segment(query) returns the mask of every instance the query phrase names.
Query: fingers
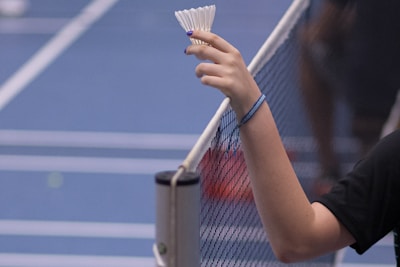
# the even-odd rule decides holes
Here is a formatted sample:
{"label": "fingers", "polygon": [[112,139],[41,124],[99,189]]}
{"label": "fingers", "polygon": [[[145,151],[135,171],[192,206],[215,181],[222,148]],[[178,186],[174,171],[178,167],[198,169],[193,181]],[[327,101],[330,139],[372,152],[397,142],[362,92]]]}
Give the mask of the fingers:
{"label": "fingers", "polygon": [[221,59],[222,60],[224,56],[223,55],[224,53],[210,46],[202,45],[191,45],[185,49],[185,53],[188,55],[195,55],[198,59],[203,60],[209,60],[217,64],[221,63]]}
{"label": "fingers", "polygon": [[196,67],[195,72],[197,77],[200,78],[201,82],[205,85],[220,89],[225,95],[229,95],[229,92],[227,92],[226,88],[229,88],[229,84],[231,80],[228,76],[227,78],[226,70],[224,66],[216,64],[208,63],[201,63]]}
{"label": "fingers", "polygon": [[240,56],[240,52],[233,46],[225,40],[219,36],[215,34],[210,32],[200,31],[191,31],[187,33],[190,38],[194,38],[205,42],[210,45],[191,45],[185,49],[185,53],[188,55],[195,55],[198,59],[203,60],[209,60],[217,64],[221,63],[226,57],[228,55]]}
{"label": "fingers", "polygon": [[222,52],[229,53],[237,49],[234,47],[229,43],[225,40],[219,36],[215,34],[210,32],[194,30],[195,31],[189,31],[187,34],[189,37],[203,41],[207,43],[212,47],[213,47]]}
{"label": "fingers", "polygon": [[209,43],[209,45],[189,45],[185,50],[186,55],[195,55],[198,59],[203,60],[207,60],[211,61],[216,64],[234,65],[242,62],[241,53],[233,46],[222,38],[215,34],[209,32],[199,31],[192,31],[194,32],[189,32],[188,36],[191,38],[197,38],[202,41]]}
{"label": "fingers", "polygon": [[207,75],[209,76],[213,76],[222,77],[223,75],[223,69],[220,65],[208,63],[201,63],[196,67],[195,72],[197,77],[200,78]]}

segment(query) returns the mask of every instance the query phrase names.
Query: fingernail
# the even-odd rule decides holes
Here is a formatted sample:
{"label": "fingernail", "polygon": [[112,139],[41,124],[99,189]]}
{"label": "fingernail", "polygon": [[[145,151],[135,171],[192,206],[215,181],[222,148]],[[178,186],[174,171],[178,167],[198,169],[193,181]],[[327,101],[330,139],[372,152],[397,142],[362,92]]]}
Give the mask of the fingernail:
{"label": "fingernail", "polygon": [[193,33],[193,31],[191,30],[186,33],[188,35],[186,36],[191,36]]}
{"label": "fingernail", "polygon": [[188,53],[187,52],[186,47],[184,50],[184,54]]}

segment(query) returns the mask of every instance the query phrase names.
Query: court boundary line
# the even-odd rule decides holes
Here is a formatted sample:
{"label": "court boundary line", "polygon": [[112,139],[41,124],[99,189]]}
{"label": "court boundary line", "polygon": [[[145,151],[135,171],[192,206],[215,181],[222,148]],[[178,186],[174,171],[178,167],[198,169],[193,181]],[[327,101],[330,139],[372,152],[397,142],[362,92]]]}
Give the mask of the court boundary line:
{"label": "court boundary line", "polygon": [[[198,134],[150,133],[114,132],[80,131],[52,131],[30,130],[10,130],[4,129],[0,131],[0,146],[26,146],[49,147],[63,147],[86,148],[117,148],[132,149],[165,150],[187,150],[192,148],[199,136]],[[286,149],[302,152],[314,152],[317,147],[313,138],[308,136],[289,136],[282,139]],[[338,153],[357,153],[358,149],[358,145],[353,138],[339,137],[334,140]]]}
{"label": "court boundary line", "polygon": [[85,148],[135,149],[158,150],[187,150],[191,148],[197,139],[199,135],[191,134],[171,134],[151,133],[105,132],[71,131],[49,131],[27,130],[0,130],[0,146],[24,146],[47,147],[62,147]]}
{"label": "court boundary line", "polygon": [[154,259],[150,257],[115,256],[82,255],[44,254],[36,254],[14,253],[0,253],[0,266],[9,267],[35,267],[39,266],[44,267],[68,267],[72,266],[79,267],[107,267],[111,266],[116,267],[153,267],[155,263]]}
{"label": "court boundary line", "polygon": [[115,4],[116,4],[118,0],[93,0],[75,17],[66,25],[52,38],[42,47],[19,69],[0,87],[0,112],[6,106],[38,76],[58,57],[98,20]]}
{"label": "court boundary line", "polygon": [[153,223],[127,223],[105,222],[57,221],[33,220],[12,220],[2,219],[0,222],[0,236],[10,235],[29,236],[77,237],[100,238],[136,239],[154,239],[155,235],[155,227]]}
{"label": "court boundary line", "polygon": [[138,174],[153,175],[161,169],[175,169],[181,163],[181,159],[128,158],[93,157],[67,156],[39,156],[35,155],[31,156],[19,155],[0,155],[0,171],[34,171],[57,172],[90,173],[125,174]]}

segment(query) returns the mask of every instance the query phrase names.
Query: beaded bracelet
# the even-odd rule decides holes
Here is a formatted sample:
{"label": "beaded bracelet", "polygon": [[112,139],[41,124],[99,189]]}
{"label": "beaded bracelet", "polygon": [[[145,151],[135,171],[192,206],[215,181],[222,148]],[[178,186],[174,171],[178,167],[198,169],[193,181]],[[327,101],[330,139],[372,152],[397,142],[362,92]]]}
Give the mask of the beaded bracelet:
{"label": "beaded bracelet", "polygon": [[239,124],[236,126],[239,128],[249,121],[254,115],[261,106],[266,97],[264,94],[261,94],[260,96],[249,111],[248,112],[241,120]]}

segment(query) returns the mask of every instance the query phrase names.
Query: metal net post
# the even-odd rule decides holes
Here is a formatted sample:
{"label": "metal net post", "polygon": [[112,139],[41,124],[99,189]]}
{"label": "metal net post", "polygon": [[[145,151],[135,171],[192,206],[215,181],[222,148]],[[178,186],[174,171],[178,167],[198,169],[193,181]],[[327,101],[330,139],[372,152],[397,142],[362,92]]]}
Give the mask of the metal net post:
{"label": "metal net post", "polygon": [[189,266],[194,267],[200,266],[200,178],[198,174],[192,172],[186,173],[180,169],[177,171],[168,171],[157,173],[155,177],[156,183],[156,242],[153,248],[157,267],[185,267]]}

